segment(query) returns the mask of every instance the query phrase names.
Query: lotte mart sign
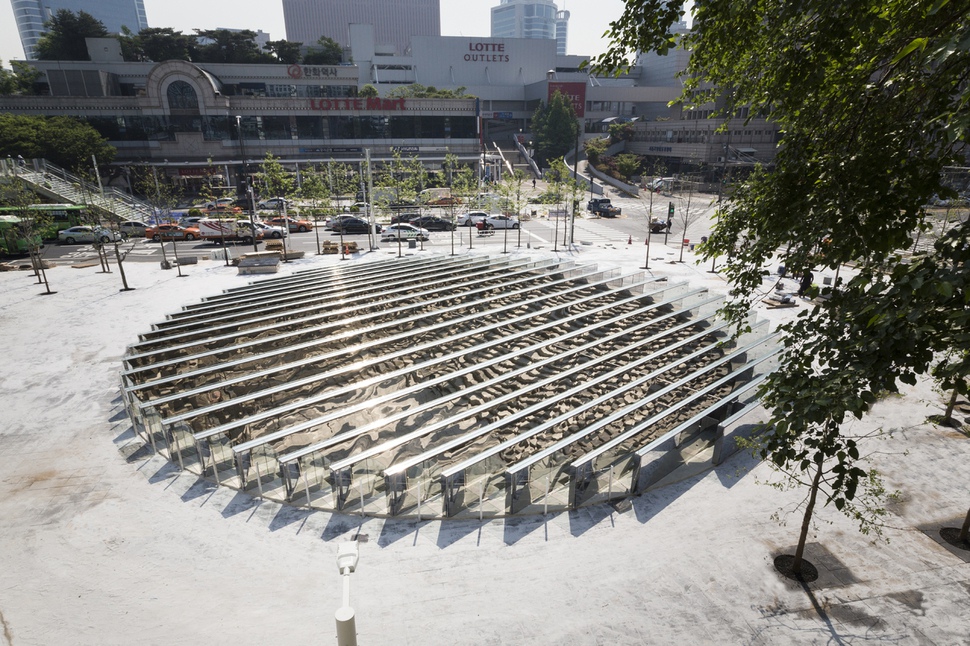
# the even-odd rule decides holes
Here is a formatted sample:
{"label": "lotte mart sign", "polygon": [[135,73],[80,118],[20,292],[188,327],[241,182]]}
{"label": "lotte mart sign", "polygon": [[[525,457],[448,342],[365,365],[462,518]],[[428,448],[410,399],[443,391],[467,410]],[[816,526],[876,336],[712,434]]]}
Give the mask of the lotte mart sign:
{"label": "lotte mart sign", "polygon": [[557,90],[570,100],[577,117],[581,118],[585,116],[586,83],[582,82],[566,82],[550,81],[548,84],[548,97],[547,101],[551,100]]}

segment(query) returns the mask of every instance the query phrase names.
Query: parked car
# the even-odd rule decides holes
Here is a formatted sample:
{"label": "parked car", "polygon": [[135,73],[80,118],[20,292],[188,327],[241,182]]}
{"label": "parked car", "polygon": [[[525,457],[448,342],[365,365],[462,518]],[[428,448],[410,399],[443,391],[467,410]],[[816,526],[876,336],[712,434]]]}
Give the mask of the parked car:
{"label": "parked car", "polygon": [[408,221],[411,225],[423,228],[429,231],[450,231],[455,230],[457,225],[451,220],[435,216],[421,216]]}
{"label": "parked car", "polygon": [[418,240],[425,241],[430,239],[430,232],[426,229],[408,224],[399,223],[391,225],[385,228],[382,234],[382,241],[412,240]]}
{"label": "parked car", "polygon": [[513,216],[508,216],[500,214],[490,215],[485,219],[486,224],[490,225],[493,229],[518,229],[520,225],[518,220],[519,219]]}
{"label": "parked car", "polygon": [[241,207],[237,206],[230,202],[230,203],[214,205],[205,209],[209,216],[217,214],[237,214],[241,213],[243,209]]}
{"label": "parked car", "polygon": [[154,241],[160,241],[183,240],[189,241],[201,238],[200,230],[196,227],[185,227],[180,225],[170,224],[162,224],[147,229],[145,233],[145,237]]}
{"label": "parked car", "polygon": [[284,205],[288,208],[292,207],[293,205],[292,201],[282,197],[274,197],[276,198],[271,198],[261,201],[257,204],[257,208],[263,210],[280,210]]}
{"label": "parked car", "polygon": [[469,211],[469,212],[459,215],[457,221],[457,226],[475,226],[486,218],[489,214],[483,211]]}
{"label": "parked car", "polygon": [[75,226],[67,229],[58,231],[58,241],[65,244],[106,242],[122,240],[124,237],[121,232],[98,226]]}
{"label": "parked car", "polygon": [[118,230],[125,236],[134,237],[143,237],[150,225],[141,221],[126,221],[119,224]]}
{"label": "parked car", "polygon": [[[333,229],[334,233],[355,234],[368,233],[370,229],[370,225],[366,220],[359,218],[347,218],[339,221],[334,224]],[[380,233],[384,230],[380,224],[374,224],[375,233]]]}
{"label": "parked car", "polygon": [[288,228],[289,232],[301,232],[299,233],[310,231],[313,227],[313,223],[307,220],[297,219],[286,217],[278,217],[266,220],[266,223],[275,226]]}
{"label": "parked car", "polygon": [[287,229],[279,226],[274,226],[261,221],[256,221],[255,226],[262,231],[265,238],[269,238],[280,239],[288,235]]}
{"label": "parked car", "polygon": [[449,206],[462,204],[462,200],[460,198],[453,196],[444,196],[440,197],[434,198],[426,202],[426,205],[431,206]]}

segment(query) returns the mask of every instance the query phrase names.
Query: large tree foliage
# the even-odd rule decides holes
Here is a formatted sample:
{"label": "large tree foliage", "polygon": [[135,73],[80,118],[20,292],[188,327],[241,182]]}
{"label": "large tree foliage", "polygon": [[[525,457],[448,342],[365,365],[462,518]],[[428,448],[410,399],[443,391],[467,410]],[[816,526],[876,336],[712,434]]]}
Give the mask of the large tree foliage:
{"label": "large tree foliage", "polygon": [[16,94],[25,95],[35,93],[35,84],[42,75],[42,73],[23,61],[10,60],[12,70],[8,70],[4,68],[0,67],[0,95],[12,95]]}
{"label": "large tree foliage", "polygon": [[277,157],[268,151],[261,165],[259,176],[264,188],[262,195],[264,199],[280,197],[291,198],[296,194],[296,183],[294,175],[284,168]]}
{"label": "large tree foliage", "polygon": [[440,89],[433,86],[425,86],[418,83],[398,86],[386,94],[392,98],[441,98],[445,99],[458,98],[471,98],[465,92],[466,88],[462,86],[454,89],[450,89],[444,88]]}
{"label": "large tree foliage", "polygon": [[419,193],[427,183],[427,172],[424,166],[416,156],[404,157],[399,151],[395,151],[391,160],[384,163],[375,180],[375,186],[389,190],[375,192],[375,197],[371,200],[376,208],[387,209],[393,204],[412,204],[417,202]]}
{"label": "large tree foliage", "polygon": [[[693,29],[680,43],[692,52],[685,78],[685,103],[717,102],[723,119],[740,105],[779,124],[784,137],[772,170],[754,173],[725,204],[705,251],[708,257],[727,255],[725,271],[738,297],[725,313],[740,323],[763,286],[765,271],[778,249],[784,250],[780,262],[797,272],[815,267],[836,271],[845,263],[854,262],[858,273],[832,291],[823,303],[785,328],[783,363],[764,388],[764,400],[773,412],[762,453],[781,468],[812,475],[811,502],[821,486],[828,502],[858,517],[852,502],[871,474],[860,466],[858,448],[843,436],[839,426],[847,416],[864,416],[880,392],[891,392],[930,369],[935,351],[956,350],[937,374],[967,374],[967,354],[966,223],[951,223],[941,242],[919,263],[902,262],[900,251],[909,249],[929,216],[923,206],[933,194],[953,195],[942,182],[942,167],[960,161],[967,139],[970,68],[967,0],[854,0],[848,3],[735,0],[695,0]],[[633,51],[666,51],[678,43],[671,29],[685,3],[666,0],[628,0],[624,16],[610,26],[615,45],[593,65],[614,70],[627,64]]]}
{"label": "large tree foliage", "polygon": [[541,168],[547,166],[551,160],[564,157],[568,152],[574,149],[579,133],[579,127],[574,109],[569,99],[557,90],[548,103],[539,106],[533,116],[532,123],[532,130],[535,142],[537,162]]}
{"label": "large tree foliage", "polygon": [[310,65],[337,65],[342,62],[343,54],[343,50],[339,43],[331,38],[325,36],[321,36],[316,45],[307,48],[306,52],[303,56],[303,63]]}
{"label": "large tree foliage", "polygon": [[121,43],[123,55],[126,61],[143,61],[162,62],[168,60],[193,60],[197,54],[198,46],[197,37],[193,35],[186,35],[179,31],[167,27],[165,28],[146,28],[135,34],[125,29],[118,38]]}
{"label": "large tree foliage", "polygon": [[222,29],[214,30],[195,30],[197,35],[188,35],[170,28],[146,28],[135,34],[125,28],[118,38],[121,44],[123,57],[127,61],[151,61],[182,60],[200,63],[221,63],[294,64],[302,62],[308,64],[340,64],[342,56],[340,45],[328,38],[320,38],[318,48],[310,47],[305,55],[301,54],[302,43],[284,40],[269,41],[261,49],[256,41],[256,33],[249,30],[235,31]]}
{"label": "large tree foliage", "polygon": [[292,64],[299,63],[301,59],[301,55],[300,50],[303,43],[297,42],[289,41],[285,40],[270,41],[265,44],[263,48],[268,51],[273,58],[278,62],[286,64]]}
{"label": "large tree foliage", "polygon": [[0,113],[0,157],[44,158],[59,166],[72,170],[80,167],[87,168],[91,162],[91,156],[95,155],[100,164],[109,164],[114,158],[116,150],[90,125],[70,117],[49,117],[14,115]]}
{"label": "large tree foliage", "polygon": [[256,41],[257,34],[250,30],[233,31],[225,29],[203,30],[195,29],[198,36],[205,40],[206,44],[200,45],[193,61],[201,63],[270,63],[277,62],[275,58],[269,54],[261,51]]}
{"label": "large tree foliage", "polygon": [[109,35],[103,23],[84,11],[80,11],[76,14],[66,9],[58,9],[45,24],[47,30],[38,41],[36,47],[36,58],[41,60],[85,61],[90,59],[84,38],[101,38]]}

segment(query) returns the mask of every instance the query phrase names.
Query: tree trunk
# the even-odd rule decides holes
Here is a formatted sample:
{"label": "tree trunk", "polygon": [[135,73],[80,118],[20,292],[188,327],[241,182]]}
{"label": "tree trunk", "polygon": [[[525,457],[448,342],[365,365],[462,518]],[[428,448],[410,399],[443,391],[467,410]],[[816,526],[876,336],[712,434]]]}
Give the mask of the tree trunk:
{"label": "tree trunk", "polygon": [[963,524],[959,538],[962,542],[966,542],[970,541],[970,511],[969,509],[967,515]]}
{"label": "tree trunk", "polygon": [[795,575],[801,573],[803,553],[818,492],[823,471],[823,462],[820,461],[817,466],[817,470],[812,482],[809,499],[805,511],[804,515],[798,543],[792,566],[792,571]]}
{"label": "tree trunk", "polygon": [[117,262],[120,274],[122,279],[123,285],[123,291],[130,291],[133,289],[129,287],[123,267],[123,259],[120,253],[119,246],[117,240],[114,245],[114,249]]}
{"label": "tree trunk", "polygon": [[955,407],[956,402],[958,398],[958,392],[956,388],[954,388],[952,395],[949,401],[946,409],[944,415],[944,423],[948,425],[952,425],[952,414]]}
{"label": "tree trunk", "polygon": [[31,266],[38,284],[42,283],[40,275],[40,263],[41,261],[39,252],[32,246],[29,249],[29,255]]}

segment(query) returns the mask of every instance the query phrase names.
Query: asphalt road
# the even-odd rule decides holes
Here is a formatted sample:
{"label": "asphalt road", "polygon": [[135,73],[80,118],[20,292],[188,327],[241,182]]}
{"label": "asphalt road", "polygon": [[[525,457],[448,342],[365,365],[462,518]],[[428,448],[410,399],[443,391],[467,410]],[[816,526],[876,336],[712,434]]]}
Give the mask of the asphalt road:
{"label": "asphalt road", "polygon": [[[709,194],[679,195],[644,194],[640,199],[610,193],[609,198],[623,211],[618,218],[604,218],[589,215],[583,209],[572,228],[560,218],[547,218],[543,214],[549,207],[529,204],[529,210],[536,209],[539,217],[524,220],[520,230],[496,230],[493,235],[480,236],[475,229],[460,227],[454,232],[432,232],[430,241],[416,243],[417,247],[446,251],[463,249],[467,247],[493,249],[498,252],[521,248],[554,248],[563,246],[564,235],[568,236],[571,228],[574,242],[579,245],[642,243],[647,235],[650,214],[662,218],[666,218],[670,202],[675,206],[674,224],[668,235],[654,234],[650,240],[676,245],[683,239],[697,242],[709,235],[717,199]],[[176,252],[181,256],[212,257],[221,254],[221,244],[202,241],[177,242],[160,243],[142,239],[133,239],[120,244],[121,253],[127,252],[126,260],[137,262],[161,262],[163,257],[171,262]],[[50,263],[67,265],[98,260],[94,245],[62,245],[55,243],[45,246],[44,256]],[[340,236],[319,227],[316,231],[289,234],[287,248],[311,254],[318,253],[318,243],[327,240],[340,241]],[[408,243],[381,242],[379,234],[375,239],[377,248],[392,252],[396,249],[410,251]],[[231,258],[253,251],[253,246],[240,243],[228,243]],[[360,249],[369,249],[367,234],[344,235],[344,241],[355,241]],[[109,248],[109,255],[113,260],[114,250]],[[257,249],[264,250],[265,244],[258,244]],[[579,204],[585,209],[585,197]]]}

